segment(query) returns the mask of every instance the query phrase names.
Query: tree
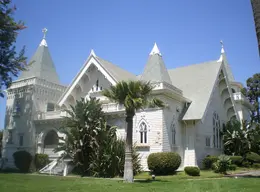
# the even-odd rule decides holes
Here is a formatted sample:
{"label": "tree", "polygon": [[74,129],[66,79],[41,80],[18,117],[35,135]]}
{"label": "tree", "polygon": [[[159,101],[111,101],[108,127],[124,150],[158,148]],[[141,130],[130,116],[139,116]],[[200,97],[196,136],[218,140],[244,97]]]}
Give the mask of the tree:
{"label": "tree", "polygon": [[0,159],[2,156],[2,144],[3,140],[2,142],[3,138],[3,130],[0,130]]}
{"label": "tree", "polygon": [[230,155],[240,155],[242,156],[249,152],[251,147],[250,139],[250,130],[246,128],[246,123],[244,122],[241,128],[241,123],[237,120],[232,120],[228,122],[227,123],[223,129],[223,134],[224,150],[225,154]]}
{"label": "tree", "polygon": [[257,73],[252,76],[253,77],[248,78],[246,82],[247,86],[246,88],[242,89],[242,93],[248,98],[250,102],[254,107],[253,111],[252,112],[252,122],[255,122],[260,123],[260,106],[259,102],[260,94],[260,73]]}
{"label": "tree", "polygon": [[113,86],[109,87],[111,88],[103,91],[103,95],[112,101],[124,106],[125,109],[127,128],[126,134],[125,153],[124,178],[125,182],[133,182],[133,172],[132,151],[132,147],[133,143],[132,139],[133,125],[133,118],[137,110],[143,109],[147,107],[164,107],[164,102],[157,98],[152,98],[152,93],[153,87],[150,82],[134,81],[122,81]]}
{"label": "tree", "polygon": [[26,57],[24,56],[25,48],[23,47],[21,51],[18,53],[16,52],[16,48],[14,45],[15,42],[19,31],[23,30],[25,28],[24,23],[20,21],[16,22],[13,17],[13,13],[14,13],[16,9],[15,7],[11,8],[10,6],[11,0],[0,0],[0,56],[0,97],[4,97],[3,91],[2,90],[4,86],[8,88],[10,85],[14,76],[17,77],[20,70],[25,70],[26,64]]}
{"label": "tree", "polygon": [[72,157],[73,161],[80,171],[83,176],[88,172],[91,161],[91,156],[95,153],[95,149],[99,147],[98,144],[98,137],[97,137],[102,126],[104,126],[104,119],[105,117],[101,105],[97,99],[93,98],[85,102],[83,98],[81,101],[76,101],[76,105],[71,107],[71,109],[64,110],[68,113],[68,116],[64,117],[62,125],[59,131],[67,135],[65,138],[60,138],[63,142],[59,144],[58,148],[54,151],[65,151],[64,155],[68,155]]}

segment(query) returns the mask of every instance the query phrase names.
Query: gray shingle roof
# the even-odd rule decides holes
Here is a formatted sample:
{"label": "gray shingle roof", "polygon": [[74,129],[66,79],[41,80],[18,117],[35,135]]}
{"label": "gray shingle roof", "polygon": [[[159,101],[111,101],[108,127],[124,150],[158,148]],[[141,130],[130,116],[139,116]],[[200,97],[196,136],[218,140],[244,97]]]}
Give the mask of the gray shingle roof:
{"label": "gray shingle roof", "polygon": [[96,57],[96,58],[99,62],[104,68],[118,83],[118,81],[127,80],[125,81],[130,80],[137,80],[137,79],[136,75],[133,74],[123,69],[116,65],[97,56]]}
{"label": "gray shingle roof", "polygon": [[221,64],[221,62],[214,61],[204,62],[204,63],[187,66],[168,70],[169,74],[174,85],[183,91],[183,95],[192,101],[192,102],[184,116],[182,120],[202,119],[211,95]]}
{"label": "gray shingle roof", "polygon": [[21,75],[19,76],[18,80],[33,77],[38,77],[46,80],[51,82],[59,84],[59,78],[55,68],[55,66],[53,62],[46,43],[46,45],[43,45],[41,42],[41,44],[37,49],[35,53],[31,59],[30,62],[32,62],[32,63],[28,68],[26,71],[22,71]]}
{"label": "gray shingle roof", "polygon": [[159,54],[150,54],[147,63],[144,69],[143,73],[140,78],[140,80],[155,82],[165,82],[171,84],[172,84],[172,82],[168,73],[161,55]]}

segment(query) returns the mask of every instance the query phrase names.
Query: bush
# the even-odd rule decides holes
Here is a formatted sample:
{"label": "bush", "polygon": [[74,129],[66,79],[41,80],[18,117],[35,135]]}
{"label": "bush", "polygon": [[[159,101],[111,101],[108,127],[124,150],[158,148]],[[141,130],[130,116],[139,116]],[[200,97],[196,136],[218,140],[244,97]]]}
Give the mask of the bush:
{"label": "bush", "polygon": [[184,168],[184,170],[187,175],[194,176],[199,176],[200,174],[200,169],[198,167],[192,166],[188,166]]}
{"label": "bush", "polygon": [[252,168],[256,169],[260,169],[260,164],[258,163],[256,163],[252,165]]}
{"label": "bush", "polygon": [[218,159],[218,157],[214,156],[206,156],[203,160],[202,165],[203,163],[203,168],[206,169],[212,169],[213,162],[214,164]]}
{"label": "bush", "polygon": [[230,170],[231,162],[231,160],[229,156],[224,155],[220,155],[218,158],[217,162],[214,163],[212,167],[215,172],[220,173],[226,174],[228,169],[229,170]]}
{"label": "bush", "polygon": [[246,160],[251,163],[251,165],[254,163],[260,163],[260,156],[258,154],[253,152],[250,152],[246,154]]}
{"label": "bush", "polygon": [[241,156],[230,156],[231,162],[233,164],[238,165],[236,166],[241,166],[242,165],[243,157]]}
{"label": "bush", "polygon": [[147,164],[148,162],[148,167],[151,171],[153,174],[160,175],[167,175],[175,173],[175,172],[179,167],[181,163],[181,158],[179,154],[172,152],[159,152],[157,153],[151,153],[148,157]]}
{"label": "bush", "polygon": [[34,161],[36,170],[40,170],[41,169],[45,166],[50,162],[49,159],[48,155],[44,154],[35,154],[35,158]]}
{"label": "bush", "polygon": [[32,160],[32,156],[29,152],[25,151],[16,151],[13,155],[13,156],[15,163],[16,166],[20,171],[24,173],[29,172],[30,167]]}
{"label": "bush", "polygon": [[232,163],[229,167],[229,170],[234,171],[237,169],[237,165],[233,164]]}
{"label": "bush", "polygon": [[242,162],[242,167],[246,167],[247,168],[251,167],[251,163],[247,161],[243,161],[245,162]]}

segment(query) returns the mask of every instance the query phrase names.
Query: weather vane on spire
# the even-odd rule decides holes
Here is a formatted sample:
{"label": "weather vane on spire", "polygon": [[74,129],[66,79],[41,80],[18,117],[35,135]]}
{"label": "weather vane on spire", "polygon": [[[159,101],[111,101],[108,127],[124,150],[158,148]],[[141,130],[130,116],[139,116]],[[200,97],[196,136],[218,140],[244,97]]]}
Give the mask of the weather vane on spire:
{"label": "weather vane on spire", "polygon": [[48,28],[43,28],[45,29],[42,29],[43,34],[44,34],[43,38],[45,39],[46,38],[46,34],[48,30],[46,29]]}

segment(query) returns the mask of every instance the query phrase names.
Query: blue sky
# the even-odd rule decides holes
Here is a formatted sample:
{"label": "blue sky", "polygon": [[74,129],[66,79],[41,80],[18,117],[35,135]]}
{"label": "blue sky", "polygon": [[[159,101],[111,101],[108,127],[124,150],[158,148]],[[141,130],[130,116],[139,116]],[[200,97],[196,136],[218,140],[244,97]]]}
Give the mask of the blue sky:
{"label": "blue sky", "polygon": [[[26,56],[31,57],[35,51],[43,36],[41,31],[44,27],[48,28],[47,41],[51,54],[62,83],[68,85],[81,67],[93,48],[99,57],[110,61],[133,73],[139,75],[142,71],[155,41],[162,54],[167,68],[173,68],[218,59],[220,55],[220,40],[223,40],[229,63],[233,71],[236,80],[244,84],[247,78],[260,70],[260,66],[257,47],[257,43],[250,0],[210,0],[159,0],[97,0],[93,1],[87,0],[68,1],[60,0],[39,0],[35,1],[29,0],[15,0],[17,11],[14,16],[18,19],[24,21],[27,28],[19,34],[17,41],[17,49],[26,46]],[[5,100],[0,98],[0,128],[4,128]]]}

